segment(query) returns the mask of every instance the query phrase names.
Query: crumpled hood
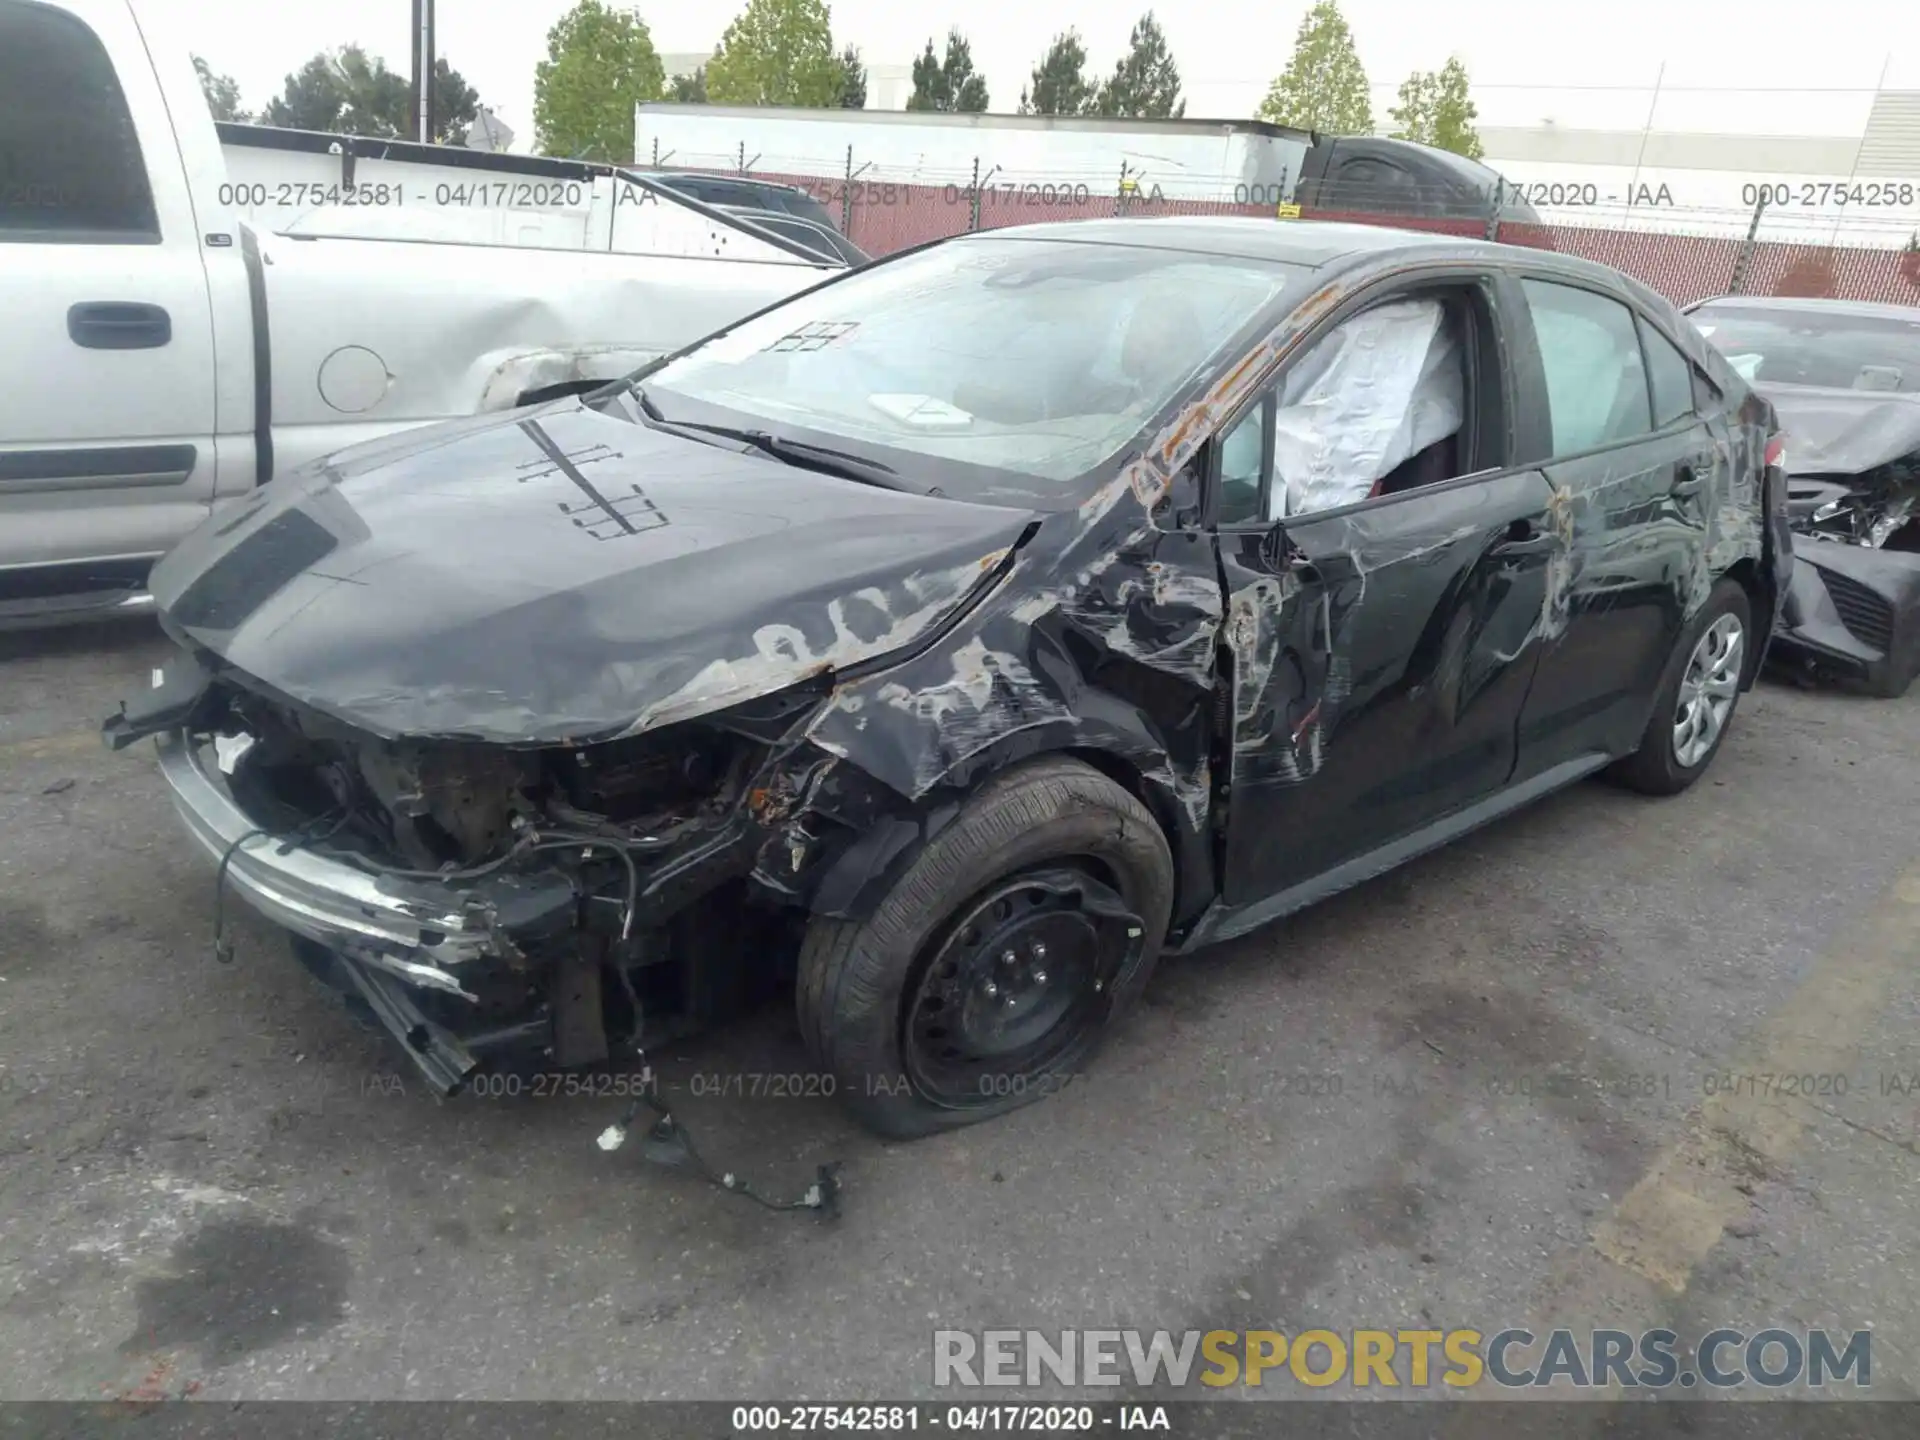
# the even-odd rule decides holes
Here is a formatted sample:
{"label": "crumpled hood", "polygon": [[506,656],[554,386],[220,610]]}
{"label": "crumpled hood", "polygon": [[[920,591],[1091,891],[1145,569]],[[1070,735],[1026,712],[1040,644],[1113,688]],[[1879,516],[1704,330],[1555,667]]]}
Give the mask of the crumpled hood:
{"label": "crumpled hood", "polygon": [[1788,472],[1793,475],[1857,475],[1920,450],[1920,395],[1775,384],[1754,387],[1776,408],[1781,429],[1786,433]]}
{"label": "crumpled hood", "polygon": [[571,401],[478,422],[458,421],[343,451],[321,467],[287,475],[202,527],[154,569],[150,585],[167,628],[289,697],[380,736],[459,736],[517,745],[606,738],[709,712],[903,647],[950,614],[1017,540],[1031,514],[888,491],[655,431]]}

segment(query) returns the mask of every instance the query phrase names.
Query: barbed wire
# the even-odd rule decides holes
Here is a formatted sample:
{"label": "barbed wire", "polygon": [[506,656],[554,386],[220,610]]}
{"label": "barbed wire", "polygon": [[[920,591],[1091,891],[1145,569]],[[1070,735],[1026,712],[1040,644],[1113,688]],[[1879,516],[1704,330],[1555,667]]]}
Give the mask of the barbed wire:
{"label": "barbed wire", "polygon": [[[1126,195],[1133,201],[1175,201],[1267,207],[1302,201],[1321,211],[1348,207],[1409,217],[1475,219],[1500,206],[1507,221],[1521,205],[1559,217],[1592,216],[1595,221],[1654,218],[1669,224],[1748,225],[1756,206],[1619,200],[1595,182],[1555,183],[1516,181],[1487,188],[1420,183],[1387,187],[1356,182],[1251,181],[1227,172],[1160,171],[1128,169]],[[1013,169],[983,161],[980,166],[863,164],[856,153],[850,180],[845,157],[761,153],[742,172],[733,156],[674,154],[659,161],[662,168],[795,184],[816,194],[837,199],[849,189],[855,203],[955,203],[971,197],[977,183],[982,201],[1075,204],[1118,198],[1123,192],[1120,166]],[[1881,204],[1839,200],[1820,205],[1771,203],[1760,209],[1762,225],[1824,227],[1840,222],[1854,228],[1906,235],[1920,227],[1920,182],[1912,183],[1915,203]],[[1898,188],[1862,190],[1879,182],[1820,182],[1832,193],[1900,194]]]}
{"label": "barbed wire", "polygon": [[[1649,82],[1636,84],[1622,83],[1563,84],[1541,81],[1486,82],[1476,79],[1471,82],[1471,90],[1539,90],[1590,93],[1673,94],[1855,94],[1877,95],[1905,88],[1868,85],[1847,86],[1775,85],[1687,85]],[[1268,87],[1273,77],[1254,79],[1245,77],[1183,76],[1183,84],[1189,89],[1203,86]],[[1370,81],[1367,88],[1374,92],[1397,94],[1399,81]]]}

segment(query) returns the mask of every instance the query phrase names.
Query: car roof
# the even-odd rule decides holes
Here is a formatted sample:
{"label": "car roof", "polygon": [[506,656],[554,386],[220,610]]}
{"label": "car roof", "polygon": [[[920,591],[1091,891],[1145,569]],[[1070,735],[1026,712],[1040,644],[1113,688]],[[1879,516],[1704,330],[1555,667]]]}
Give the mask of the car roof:
{"label": "car roof", "polygon": [[1785,297],[1738,295],[1715,296],[1700,303],[1699,309],[1712,305],[1737,306],[1744,309],[1759,309],[1893,319],[1911,322],[1920,319],[1920,307],[1867,301],[1808,297]]}
{"label": "car roof", "polygon": [[1257,216],[1170,216],[1093,218],[989,229],[953,237],[959,241],[1000,238],[1143,246],[1320,268],[1397,251],[1411,260],[1426,256],[1483,256],[1489,265],[1523,263],[1531,267],[1586,276],[1620,289],[1620,273],[1599,264],[1554,251],[1504,245],[1475,238],[1391,226],[1315,220],[1280,220]]}
{"label": "car roof", "polygon": [[1439,147],[1391,137],[1375,136],[1340,136],[1334,141],[1337,157],[1375,158],[1388,160],[1415,158],[1462,179],[1480,182],[1501,179],[1500,172],[1485,163]]}

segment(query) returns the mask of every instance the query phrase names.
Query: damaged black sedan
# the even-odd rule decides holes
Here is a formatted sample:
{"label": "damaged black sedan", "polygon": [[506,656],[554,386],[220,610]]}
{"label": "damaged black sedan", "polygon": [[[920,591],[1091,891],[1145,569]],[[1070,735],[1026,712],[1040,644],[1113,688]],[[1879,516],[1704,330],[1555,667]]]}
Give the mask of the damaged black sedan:
{"label": "damaged black sedan", "polygon": [[1139,995],[1158,957],[1243,933],[1600,769],[1656,794],[1680,791],[1708,767],[1766,647],[1792,558],[1770,409],[1665,301],[1610,270],[1558,255],[1366,227],[1173,219],[1094,221],[969,234],[835,278],[594,395],[430,429],[341,453],[216,518],[155,569],[151,584],[180,661],[105,726],[114,746],[152,735],[188,831],[218,865],[224,888],[291,932],[301,957],[384,1024],[441,1088],[528,1054],[588,1067],[787,988],[829,1087],[883,1134],[911,1135],[992,1115],[1058,1088]]}

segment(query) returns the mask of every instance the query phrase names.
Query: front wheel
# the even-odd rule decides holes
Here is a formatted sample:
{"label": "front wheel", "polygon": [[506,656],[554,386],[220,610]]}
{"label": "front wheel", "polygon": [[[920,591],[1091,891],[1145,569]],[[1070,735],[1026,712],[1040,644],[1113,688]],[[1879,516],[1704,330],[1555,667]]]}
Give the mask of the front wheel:
{"label": "front wheel", "polygon": [[1172,860],[1166,839],[1149,810],[1117,783],[1079,760],[1053,756],[991,778],[925,848],[864,921],[813,920],[802,950],[796,994],[802,1032],[817,1061],[834,1076],[836,1091],[868,1127],[890,1138],[907,1138],[988,1119],[1071,1084],[1113,1024],[1136,1000],[1152,970],[1172,906]]}
{"label": "front wheel", "polygon": [[1613,774],[1629,787],[1651,795],[1674,795],[1687,788],[1705,772],[1724,740],[1738,703],[1752,636],[1751,609],[1745,590],[1734,579],[1721,579],[1686,629],[1665,671],[1649,723],[1638,750],[1614,766]]}

